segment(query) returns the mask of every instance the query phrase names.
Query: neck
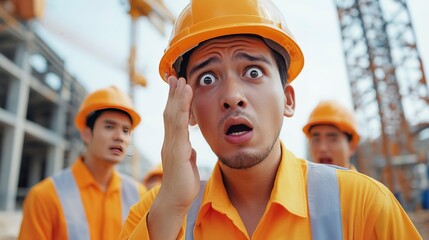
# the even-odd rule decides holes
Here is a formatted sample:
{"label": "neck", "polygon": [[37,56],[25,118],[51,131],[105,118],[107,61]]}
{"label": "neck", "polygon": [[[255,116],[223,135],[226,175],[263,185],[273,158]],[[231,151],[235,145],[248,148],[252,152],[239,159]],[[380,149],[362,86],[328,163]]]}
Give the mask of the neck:
{"label": "neck", "polygon": [[277,171],[281,158],[281,148],[279,143],[274,146],[272,151],[267,158],[257,165],[251,168],[243,170],[229,168],[221,165],[224,184],[230,200],[237,210],[250,236],[252,235],[264,212],[265,212],[274,184]]}
{"label": "neck", "polygon": [[102,160],[88,154],[85,154],[84,159],[84,163],[87,167],[97,183],[102,190],[102,191],[106,191],[107,188],[113,173],[114,168],[114,164],[111,163],[107,161]]}

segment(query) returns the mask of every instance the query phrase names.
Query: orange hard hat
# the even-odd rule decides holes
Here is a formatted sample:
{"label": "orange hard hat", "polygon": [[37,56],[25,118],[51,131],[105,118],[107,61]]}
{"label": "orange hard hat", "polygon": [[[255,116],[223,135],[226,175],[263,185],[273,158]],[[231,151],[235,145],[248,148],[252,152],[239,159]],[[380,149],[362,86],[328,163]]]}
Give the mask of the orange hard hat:
{"label": "orange hard hat", "polygon": [[[179,16],[174,25],[169,43],[159,64],[159,72],[162,78],[166,81],[169,75],[177,75],[174,66],[177,60],[187,52],[197,46],[204,41],[218,37],[237,34],[250,34],[257,35],[276,43],[283,48],[278,52],[284,56],[289,67],[288,70],[289,82],[296,78],[302,69],[304,64],[304,56],[299,46],[293,39],[291,32],[287,27],[286,23],[279,10],[270,0],[191,0]],[[283,53],[286,50],[288,57]]]}
{"label": "orange hard hat", "polygon": [[323,124],[332,125],[336,127],[341,131],[351,135],[352,137],[351,141],[355,146],[359,143],[360,137],[357,130],[357,123],[353,112],[348,109],[336,101],[332,100],[326,100],[320,102],[312,112],[309,117],[308,122],[303,128],[303,132],[305,133],[308,138],[310,138],[310,130],[312,126]]}
{"label": "orange hard hat", "polygon": [[133,129],[140,123],[141,119],[138,113],[134,109],[131,100],[128,95],[114,86],[109,86],[109,87],[97,90],[87,96],[82,103],[77,114],[75,118],[75,124],[77,128],[81,131],[85,130],[86,125],[86,121],[88,116],[95,111],[109,108],[118,109],[123,111],[129,114],[132,120],[132,124],[131,129]]}
{"label": "orange hard hat", "polygon": [[146,174],[143,180],[143,183],[146,185],[149,180],[153,177],[156,176],[160,176],[161,178],[163,174],[163,170],[162,165],[163,164],[159,163],[151,170]]}

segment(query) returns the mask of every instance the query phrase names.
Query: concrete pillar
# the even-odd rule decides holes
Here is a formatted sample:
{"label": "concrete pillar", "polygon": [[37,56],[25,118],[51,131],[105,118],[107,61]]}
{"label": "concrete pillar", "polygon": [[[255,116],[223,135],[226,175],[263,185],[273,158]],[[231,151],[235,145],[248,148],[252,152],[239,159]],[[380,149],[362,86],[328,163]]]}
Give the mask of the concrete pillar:
{"label": "concrete pillar", "polygon": [[36,156],[32,158],[31,158],[29,162],[27,164],[31,165],[30,166],[31,171],[29,171],[28,182],[28,186],[33,186],[39,182],[42,178],[43,180],[43,176],[41,176],[42,168],[43,156]]}
{"label": "concrete pillar", "polygon": [[61,144],[61,146],[56,145],[58,146],[50,146],[48,150],[47,159],[47,166],[45,174],[45,177],[51,176],[62,169],[64,164],[64,148]]}
{"label": "concrete pillar", "polygon": [[53,113],[52,118],[52,129],[62,138],[64,138],[65,130],[66,132],[67,112],[67,104],[62,98],[60,102],[59,102],[57,107]]}
{"label": "concrete pillar", "polygon": [[[63,143],[57,143],[56,145],[50,146],[48,150],[47,163],[46,176],[50,176],[63,169],[64,165],[64,155],[65,147]],[[64,138],[67,117],[66,114],[67,105],[66,107],[66,101],[62,100],[58,104],[58,106],[55,110],[52,117],[52,122],[53,128],[56,134],[58,134],[60,138]]]}
{"label": "concrete pillar", "polygon": [[16,117],[15,126],[5,131],[6,142],[4,140],[4,154],[1,168],[0,195],[0,210],[11,211],[15,209],[15,202],[17,191],[22,154],[23,143],[25,132],[24,125],[25,125],[29,93],[30,89],[29,85],[30,69],[28,58],[28,53],[24,44],[22,44],[17,51],[16,62],[21,64],[23,71],[20,72],[19,79],[15,79],[11,82],[11,86],[8,92],[8,98],[7,109],[16,113]]}

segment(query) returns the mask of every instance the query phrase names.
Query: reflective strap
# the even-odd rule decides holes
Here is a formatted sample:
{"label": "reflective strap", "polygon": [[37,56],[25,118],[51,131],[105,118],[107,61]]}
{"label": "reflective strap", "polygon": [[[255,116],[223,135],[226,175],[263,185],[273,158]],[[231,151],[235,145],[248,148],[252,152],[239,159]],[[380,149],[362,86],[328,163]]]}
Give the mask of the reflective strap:
{"label": "reflective strap", "polygon": [[194,200],[188,212],[187,217],[186,223],[185,240],[193,240],[194,238],[194,229],[196,221],[202,202],[204,192],[206,184],[206,181],[201,181],[201,184],[197,198]]}
{"label": "reflective strap", "polygon": [[134,179],[126,175],[120,174],[121,180],[121,196],[122,218],[122,223],[124,223],[128,215],[130,209],[132,205],[136,203],[139,199],[139,194],[138,190],[137,185]]}
{"label": "reflective strap", "polygon": [[335,168],[320,164],[315,164],[308,161],[308,199],[310,215],[312,238],[314,240],[342,240],[342,227],[341,210],[338,180]]}
{"label": "reflective strap", "polygon": [[85,213],[80,196],[80,193],[70,168],[68,168],[56,174],[52,177],[64,214],[67,226],[68,240],[81,240],[90,239],[90,234]]}

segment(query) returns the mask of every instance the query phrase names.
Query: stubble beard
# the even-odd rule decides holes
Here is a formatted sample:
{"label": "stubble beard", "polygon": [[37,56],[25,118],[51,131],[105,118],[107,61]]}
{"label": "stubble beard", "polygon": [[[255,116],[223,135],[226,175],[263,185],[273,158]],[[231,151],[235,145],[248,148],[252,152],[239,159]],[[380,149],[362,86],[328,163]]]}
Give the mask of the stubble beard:
{"label": "stubble beard", "polygon": [[225,165],[233,169],[248,169],[252,167],[257,165],[266,159],[271,152],[277,139],[278,139],[278,135],[270,145],[269,145],[257,153],[252,154],[252,153],[241,152],[233,154],[229,156],[218,155],[219,160]]}

